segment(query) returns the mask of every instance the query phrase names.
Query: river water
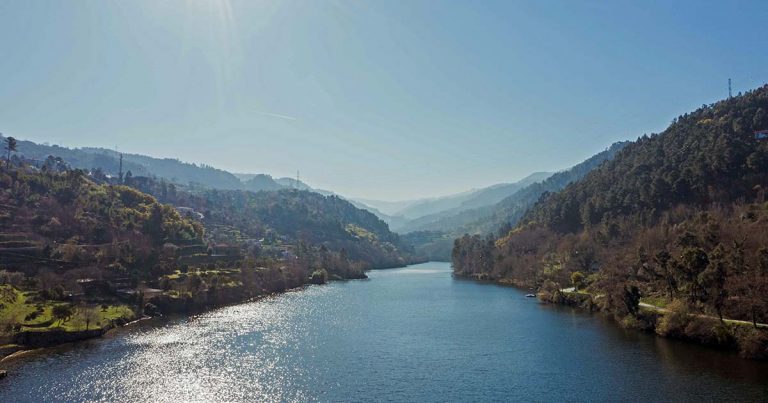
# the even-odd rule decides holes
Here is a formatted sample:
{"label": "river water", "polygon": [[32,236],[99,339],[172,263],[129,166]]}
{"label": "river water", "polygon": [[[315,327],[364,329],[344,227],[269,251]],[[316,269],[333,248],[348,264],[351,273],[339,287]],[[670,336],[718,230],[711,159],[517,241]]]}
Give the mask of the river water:
{"label": "river water", "polygon": [[120,330],[104,338],[57,349],[11,364],[9,377],[0,382],[0,400],[9,402],[36,401],[420,401],[683,401],[697,400],[768,401],[768,364],[739,359],[735,355],[622,329],[598,316],[540,303],[516,289],[453,279],[448,263],[428,263],[404,268],[369,272],[370,279],[315,286],[254,302],[223,308],[193,317],[157,320]]}

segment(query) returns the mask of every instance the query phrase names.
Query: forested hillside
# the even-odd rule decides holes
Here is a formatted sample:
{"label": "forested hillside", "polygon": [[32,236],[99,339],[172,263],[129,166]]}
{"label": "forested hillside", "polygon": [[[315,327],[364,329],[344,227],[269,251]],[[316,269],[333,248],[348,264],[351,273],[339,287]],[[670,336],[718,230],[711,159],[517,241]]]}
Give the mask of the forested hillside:
{"label": "forested hillside", "polygon": [[[415,260],[412,248],[400,240],[399,236],[391,232],[385,223],[370,212],[357,208],[347,201],[337,196],[324,196],[314,192],[295,190],[284,190],[269,192],[258,192],[205,189],[183,190],[160,181],[146,179],[128,184],[156,196],[163,202],[192,209],[202,214],[206,228],[227,228],[231,231],[215,231],[210,236],[218,236],[217,242],[241,243],[245,240],[277,237],[290,244],[301,243],[337,252],[344,251],[345,256],[362,269],[400,266]],[[238,234],[232,237],[233,230]]]}
{"label": "forested hillside", "polygon": [[411,227],[414,231],[441,231],[459,235],[464,233],[475,234],[495,233],[502,227],[514,226],[526,211],[544,194],[548,192],[557,192],[569,184],[581,178],[604,162],[613,158],[628,142],[616,142],[607,149],[568,169],[548,176],[542,180],[529,183],[514,192],[497,203],[492,205],[460,212],[456,214],[444,216],[436,220],[426,220],[422,224],[415,220]]}
{"label": "forested hillside", "polygon": [[128,175],[122,180],[108,177],[101,169],[86,171],[70,168],[61,158],[49,157],[42,162],[14,156],[11,163],[4,161],[0,169],[0,345],[12,342],[10,350],[56,344],[100,335],[109,328],[143,315],[197,310],[313,283],[323,283],[331,279],[365,278],[365,269],[399,266],[416,261],[413,251],[377,217],[337,197],[297,190],[272,191],[214,190],[197,186],[181,186],[152,178]]}
{"label": "forested hillside", "polygon": [[411,221],[408,225],[413,231],[405,234],[404,238],[414,245],[418,253],[434,260],[449,260],[454,239],[464,234],[479,234],[483,235],[509,232],[522,216],[543,194],[560,190],[570,183],[582,177],[605,161],[614,157],[628,142],[617,142],[610,147],[569,169],[550,176],[540,182],[531,183],[517,190],[512,194],[496,204],[462,211],[454,214],[444,214],[438,217],[430,216]]}
{"label": "forested hillside", "polygon": [[[768,178],[768,144],[755,132],[768,129],[768,86],[710,105],[679,117],[663,133],[642,137],[626,147],[613,159],[561,191],[545,196],[525,214],[517,227],[497,240],[466,236],[456,241],[453,253],[455,273],[461,275],[507,281],[539,288],[546,299],[569,299],[560,289],[572,285],[591,297],[589,301],[615,316],[625,324],[654,328],[659,334],[687,338],[722,346],[738,345],[745,354],[759,357],[768,356],[768,338],[763,332],[749,332],[730,322],[721,322],[715,318],[728,318],[756,323],[768,321],[768,206],[765,202],[764,187]],[[660,319],[639,308],[643,300],[657,309],[668,308]]]}
{"label": "forested hillside", "polygon": [[122,271],[119,275],[143,276],[157,262],[159,248],[166,243],[201,243],[204,231],[200,223],[181,216],[173,207],[159,203],[155,198],[126,186],[108,186],[96,184],[81,170],[70,170],[56,172],[45,167],[41,172],[28,168],[0,170],[0,221],[2,228],[0,235],[0,268],[21,268],[30,275],[36,275],[41,270],[64,267],[89,268],[95,266],[117,268]]}

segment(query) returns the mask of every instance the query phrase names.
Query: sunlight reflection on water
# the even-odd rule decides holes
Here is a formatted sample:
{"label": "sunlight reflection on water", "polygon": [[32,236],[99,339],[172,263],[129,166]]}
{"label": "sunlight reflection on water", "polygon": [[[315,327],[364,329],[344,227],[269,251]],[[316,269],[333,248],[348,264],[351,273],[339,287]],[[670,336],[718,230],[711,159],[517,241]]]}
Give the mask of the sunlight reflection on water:
{"label": "sunlight reflection on water", "polygon": [[220,309],[189,318],[173,319],[156,327],[138,325],[110,337],[76,345],[20,363],[0,385],[0,401],[137,401],[177,402],[182,401],[400,401],[599,400],[603,401],[658,400],[674,395],[694,399],[758,400],[768,394],[764,373],[768,367],[725,354],[619,329],[594,317],[527,300],[519,290],[452,279],[447,264],[431,264],[368,273],[372,281],[338,282]]}

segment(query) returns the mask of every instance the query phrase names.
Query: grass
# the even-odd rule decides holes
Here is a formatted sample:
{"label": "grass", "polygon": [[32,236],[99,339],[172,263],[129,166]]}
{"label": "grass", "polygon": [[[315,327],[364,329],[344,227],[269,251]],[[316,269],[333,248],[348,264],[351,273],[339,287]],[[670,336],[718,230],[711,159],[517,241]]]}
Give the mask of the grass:
{"label": "grass", "polygon": [[354,224],[348,224],[345,229],[349,233],[359,238],[367,239],[372,241],[376,241],[376,235],[373,233],[361,227]]}
{"label": "grass", "polygon": [[[34,325],[44,323],[52,318],[51,312],[54,305],[48,301],[42,302],[34,301],[35,292],[24,292],[13,287],[6,285],[0,287],[0,304],[2,304],[2,308],[0,308],[0,322],[5,323],[26,323]],[[25,318],[36,311],[40,312],[35,319],[27,320]]]}
{"label": "grass", "polygon": [[[121,319],[130,320],[136,316],[129,306],[120,304],[107,305],[106,309],[99,305],[72,306],[73,312],[72,317],[65,321],[61,321],[53,317],[53,308],[58,305],[72,305],[66,302],[37,299],[37,292],[19,290],[13,287],[5,285],[0,287],[0,323],[6,324],[21,325],[21,330],[41,331],[56,330],[77,331],[96,328],[105,326],[114,320]],[[91,318],[88,324],[87,318]]]}
{"label": "grass", "polygon": [[[75,307],[72,317],[63,321],[49,317],[51,321],[49,325],[45,327],[22,326],[22,330],[27,331],[45,331],[54,330],[75,331],[92,330],[104,327],[111,323],[112,321],[120,319],[130,320],[135,318],[135,314],[131,308],[125,305],[108,305],[105,310],[101,305],[93,306]],[[90,322],[86,319],[90,317]]]}
{"label": "grass", "polygon": [[666,308],[669,303],[669,302],[665,297],[657,296],[649,296],[645,297],[641,297],[640,302],[662,308]]}

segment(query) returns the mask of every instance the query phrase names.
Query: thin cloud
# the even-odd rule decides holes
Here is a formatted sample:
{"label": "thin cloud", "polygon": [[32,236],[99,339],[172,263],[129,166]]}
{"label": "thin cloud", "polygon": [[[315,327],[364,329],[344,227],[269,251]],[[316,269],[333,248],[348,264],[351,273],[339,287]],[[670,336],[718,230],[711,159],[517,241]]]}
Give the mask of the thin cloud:
{"label": "thin cloud", "polygon": [[260,111],[256,111],[256,113],[262,115],[266,116],[273,117],[285,120],[296,121],[298,120],[298,118],[286,115],[279,114],[268,112]]}

